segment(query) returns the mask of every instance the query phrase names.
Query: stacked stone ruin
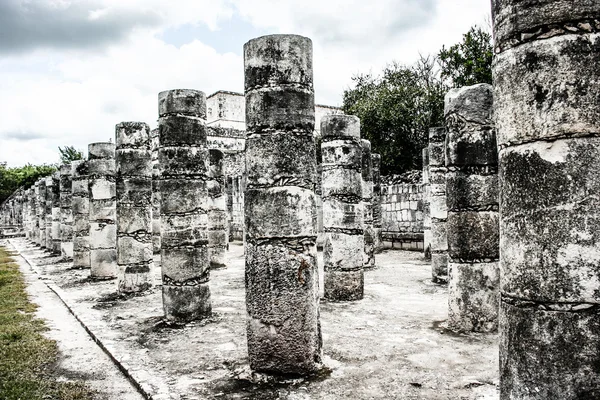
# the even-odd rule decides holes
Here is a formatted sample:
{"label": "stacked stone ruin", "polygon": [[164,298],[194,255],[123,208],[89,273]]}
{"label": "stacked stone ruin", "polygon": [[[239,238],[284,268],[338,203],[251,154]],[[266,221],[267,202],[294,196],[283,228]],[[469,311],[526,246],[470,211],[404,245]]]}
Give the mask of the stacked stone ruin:
{"label": "stacked stone ruin", "polygon": [[115,153],[116,175],[116,240],[117,262],[117,291],[127,293],[138,292],[148,289],[152,284],[152,278],[151,271],[153,262],[152,233],[152,162],[150,129],[147,124],[140,122],[123,122],[116,125],[116,141]]}
{"label": "stacked stone ruin", "polygon": [[282,373],[309,373],[318,369],[321,359],[321,342],[316,241],[317,237],[317,216],[315,191],[316,175],[316,150],[313,135],[315,121],[312,58],[312,42],[308,38],[292,35],[272,35],[251,40],[244,45],[244,56],[247,136],[246,153],[247,182],[245,191],[246,279],[247,336],[249,360],[252,370]]}
{"label": "stacked stone ruin", "polygon": [[158,95],[159,103],[159,156],[160,176],[159,181],[161,220],[161,260],[163,304],[165,316],[168,320],[187,321],[209,317],[212,311],[209,282],[210,276],[210,266],[208,250],[208,218],[207,161],[208,157],[206,117],[206,97],[202,91],[181,89],[162,92]]}
{"label": "stacked stone ruin", "polygon": [[322,146],[322,174],[324,241],[323,249],[324,269],[324,296],[326,300],[337,301],[359,300],[363,298],[364,290],[364,228],[362,166],[362,144],[360,138],[360,121],[357,117],[344,115],[331,115],[324,118],[321,122]]}
{"label": "stacked stone ruin", "polygon": [[445,156],[446,174],[447,218],[446,226],[448,247],[449,305],[449,325],[453,330],[487,332],[496,330],[499,299],[499,272],[498,267],[499,251],[498,182],[496,136],[493,123],[493,98],[491,85],[481,84],[451,90],[445,97],[446,152]]}
{"label": "stacked stone ruin", "polygon": [[[153,134],[145,123],[117,124],[116,143],[90,143],[88,159],[62,166],[58,172],[14,193],[1,205],[1,225],[22,227],[29,241],[73,261],[75,267],[90,269],[91,278],[116,278],[119,291],[137,291],[150,286],[153,254],[160,250],[164,318],[180,322],[211,317],[210,268],[224,266],[235,185],[236,201],[244,206],[245,263],[248,356],[253,371],[306,374],[321,368],[321,342],[317,261],[318,210],[316,190],[320,181],[323,215],[324,298],[329,301],[359,300],[364,296],[364,270],[373,267],[382,218],[381,197],[395,185],[380,188],[379,157],[370,153],[370,142],[360,138],[360,121],[355,117],[335,114],[321,119],[322,163],[318,179],[314,129],[315,117],[311,40],[295,35],[270,35],[251,40],[244,47],[246,117],[246,171],[241,175],[228,174],[227,158],[239,160],[239,134],[207,127],[205,93],[183,89],[159,93],[159,129]],[[445,127],[430,128],[428,147],[423,150],[422,203],[423,232],[425,253],[431,253],[432,281],[448,284],[448,327],[456,331],[500,332],[500,395],[501,399],[600,398],[600,307],[598,259],[600,252],[600,122],[600,31],[598,2],[492,0],[495,38],[494,86],[478,85],[451,90],[445,98]],[[208,133],[228,138],[232,153],[207,146]]]}
{"label": "stacked stone ruin", "polygon": [[600,2],[562,0],[527,2],[512,0],[493,0],[492,4],[496,53],[494,64],[494,97],[500,173],[500,268],[501,272],[500,335],[500,390],[502,399],[584,399],[600,398],[600,289],[600,196],[600,48]]}
{"label": "stacked stone ruin", "polygon": [[382,249],[382,217],[381,194],[381,158],[380,154],[373,153],[371,154],[372,162],[372,192],[373,192],[371,204],[372,204],[373,224],[373,230],[374,252],[379,253]]}

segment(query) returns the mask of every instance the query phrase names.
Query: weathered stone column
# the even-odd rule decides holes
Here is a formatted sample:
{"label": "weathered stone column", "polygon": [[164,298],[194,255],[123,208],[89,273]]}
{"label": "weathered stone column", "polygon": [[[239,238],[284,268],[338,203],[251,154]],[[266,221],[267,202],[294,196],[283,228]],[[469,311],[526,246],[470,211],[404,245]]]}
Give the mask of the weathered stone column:
{"label": "weathered stone column", "polygon": [[115,175],[116,171],[115,160],[115,144],[104,142],[88,144],[88,168],[89,210],[90,233],[89,237],[91,277],[101,279],[115,278],[117,274],[116,231],[116,192]]}
{"label": "weathered stone column", "polygon": [[52,242],[52,251],[56,254],[60,255],[61,253],[60,219],[61,215],[60,202],[60,173],[61,172],[57,171],[52,174],[52,179],[53,183],[52,188],[52,224],[51,228]]}
{"label": "weathered stone column", "polygon": [[45,178],[46,184],[45,211],[45,246],[49,251],[53,252],[52,229],[52,213],[54,190],[53,186],[54,182],[52,176],[48,176]]}
{"label": "weathered stone column", "polygon": [[324,260],[324,295],[326,299],[333,301],[359,300],[363,298],[364,290],[364,237],[362,181],[362,146],[360,138],[360,121],[357,117],[348,115],[327,115],[321,120],[322,148],[322,176],[324,240],[323,256]]}
{"label": "weathered stone column", "polygon": [[317,224],[315,188],[316,178],[316,149],[313,136],[314,124],[314,103],[312,57],[312,43],[310,39],[294,35],[271,35],[254,39],[244,44],[246,119],[247,132],[246,149],[247,182],[245,191],[246,277],[247,334],[250,365],[253,370],[281,373],[307,373],[317,370],[321,359],[321,341],[316,240],[317,236]]}
{"label": "weathered stone column", "polygon": [[147,124],[140,122],[123,122],[116,125],[116,151],[115,155],[116,171],[116,217],[117,237],[116,242],[118,271],[117,272],[117,287],[119,292],[138,292],[148,289],[152,284],[151,270],[153,263],[152,238],[152,170],[150,129]]}
{"label": "weathered stone column", "polygon": [[160,171],[158,158],[159,146],[159,133],[158,129],[154,129],[151,131],[152,165],[152,238],[155,267],[160,267],[160,254],[161,250],[160,231],[160,194],[159,185]]}
{"label": "weathered stone column", "polygon": [[39,222],[41,210],[40,189],[40,184],[41,178],[35,181],[33,188],[34,190],[34,206],[32,212],[33,221],[32,226],[32,240],[35,244],[40,245],[40,229]]}
{"label": "weathered stone column", "polygon": [[448,216],[446,225],[447,229],[449,264],[449,325],[453,330],[489,332],[497,329],[499,299],[499,273],[498,269],[499,247],[498,185],[496,136],[492,120],[493,114],[493,97],[491,84],[479,84],[449,91],[445,97],[446,149],[446,179]]}
{"label": "weathered stone column", "polygon": [[430,190],[429,194],[430,208],[431,244],[432,281],[435,283],[444,284],[448,282],[448,248],[446,226],[447,215],[446,194],[445,140],[446,133],[444,127],[437,127],[429,129],[429,172]]}
{"label": "weathered stone column", "polygon": [[161,255],[163,308],[167,319],[185,321],[205,318],[211,315],[211,303],[209,283],[210,269],[208,254],[207,217],[208,204],[207,177],[208,151],[207,147],[206,104],[205,94],[199,91],[182,89],[159,92],[159,161],[161,176],[159,184],[161,200]]}
{"label": "weathered stone column", "polygon": [[541,0],[533,1],[493,0],[493,8],[496,54],[493,67],[494,79],[495,118],[499,151],[500,193],[500,268],[501,272],[500,339],[500,395],[502,399],[600,399],[600,83],[600,1]]}
{"label": "weathered stone column", "polygon": [[46,237],[46,214],[47,210],[46,205],[47,190],[46,183],[46,178],[40,178],[38,185],[39,210],[38,215],[38,244],[43,248],[45,248],[47,244]]}
{"label": "weathered stone column", "polygon": [[227,266],[226,257],[226,252],[228,248],[228,222],[226,206],[226,201],[225,184],[223,166],[223,154],[220,150],[209,150],[208,189],[208,246],[210,265],[211,268],[223,268]]}
{"label": "weathered stone column", "polygon": [[61,253],[62,257],[66,259],[72,259],[73,255],[73,247],[72,224],[73,219],[71,201],[72,203],[72,192],[71,169],[70,163],[68,164],[61,165],[60,170],[60,208],[61,212],[60,223]]}
{"label": "weathered stone column", "polygon": [[381,192],[381,155],[372,152],[371,159],[372,157],[373,195],[373,221],[374,243],[374,252],[377,253],[381,252],[382,248],[382,215]]}
{"label": "weathered stone column", "polygon": [[373,222],[373,170],[371,154],[371,142],[365,139],[361,139],[362,151],[362,198],[364,233],[364,248],[363,263],[365,269],[370,269],[375,267],[375,257],[374,253],[375,245]]}
{"label": "weathered stone column", "polygon": [[27,190],[27,206],[26,210],[27,214],[27,225],[26,238],[32,242],[33,236],[33,230],[32,228],[35,208],[34,193],[34,186]]}
{"label": "weathered stone column", "polygon": [[429,167],[429,150],[427,147],[422,150],[423,167],[422,172],[422,182],[423,204],[423,219],[424,243],[423,247],[424,251],[424,258],[431,261],[431,226],[430,203],[430,190]]}
{"label": "weathered stone column", "polygon": [[89,239],[90,225],[89,216],[88,165],[86,160],[78,160],[71,163],[72,195],[73,233],[73,268],[90,268],[90,254]]}

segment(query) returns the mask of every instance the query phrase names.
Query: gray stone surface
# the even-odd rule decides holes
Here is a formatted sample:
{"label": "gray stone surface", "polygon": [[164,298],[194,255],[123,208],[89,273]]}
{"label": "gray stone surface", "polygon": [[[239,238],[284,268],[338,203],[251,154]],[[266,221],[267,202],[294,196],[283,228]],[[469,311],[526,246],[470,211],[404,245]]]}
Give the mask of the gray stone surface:
{"label": "gray stone surface", "polygon": [[52,176],[48,176],[45,178],[46,186],[45,211],[45,243],[44,247],[52,252],[53,247],[52,236],[52,206],[53,208],[54,182]]}
{"label": "gray stone surface", "polygon": [[226,256],[226,252],[229,243],[228,222],[225,186],[225,181],[223,160],[224,156],[222,151],[209,149],[208,190],[208,244],[210,268],[223,268],[227,266]]}
{"label": "gray stone surface", "polygon": [[211,303],[209,283],[210,275],[210,267],[208,251],[208,194],[207,183],[208,151],[206,143],[206,102],[204,93],[196,90],[179,89],[159,93],[159,156],[160,176],[159,180],[161,221],[161,260],[163,307],[167,320],[186,321],[206,318],[211,315]]}
{"label": "gray stone surface", "polygon": [[160,267],[160,253],[161,249],[160,234],[160,191],[159,187],[160,169],[158,160],[159,142],[159,133],[158,129],[152,129],[151,134],[152,162],[152,239],[154,259],[155,263]]}
{"label": "gray stone surface", "polygon": [[430,190],[429,167],[429,150],[427,146],[422,151],[423,172],[422,173],[422,187],[423,209],[423,240],[424,258],[430,260],[431,258],[431,225],[430,202]]}
{"label": "gray stone surface", "polygon": [[374,252],[378,253],[383,250],[382,237],[382,227],[383,223],[382,216],[381,181],[381,154],[372,153],[371,156],[372,160],[373,182],[373,215],[374,247]]}
{"label": "gray stone surface", "polygon": [[479,84],[450,90],[445,97],[446,151],[446,190],[448,213],[446,226],[448,243],[449,267],[449,327],[459,331],[493,331],[497,330],[499,295],[499,229],[497,175],[497,146],[493,120],[493,100],[492,85]]}
{"label": "gray stone surface", "polygon": [[90,237],[89,235],[91,277],[100,279],[113,278],[117,276],[116,227],[116,186],[115,175],[116,171],[115,160],[115,144],[104,142],[88,144],[88,173]]}
{"label": "gray stone surface", "polygon": [[362,146],[360,138],[360,121],[357,117],[345,115],[330,115],[324,117],[321,122],[322,146],[322,176],[324,243],[323,247],[324,269],[324,298],[330,301],[362,300],[364,292],[364,235],[362,183]]}
{"label": "gray stone surface", "polygon": [[596,1],[539,0],[535,1],[495,0],[493,4],[497,53],[494,65],[494,104],[499,150],[500,180],[500,260],[501,282],[500,347],[501,399],[584,399],[600,398],[600,337],[598,327],[600,311],[600,270],[598,262],[600,251],[600,201],[597,195],[600,189],[600,140],[597,136],[600,132],[600,33],[600,3]]}
{"label": "gray stone surface", "polygon": [[72,200],[72,190],[71,167],[70,162],[69,164],[60,165],[60,228],[61,250],[61,256],[66,259],[72,259],[73,255],[73,236],[72,227],[73,229]]}
{"label": "gray stone surface", "polygon": [[61,218],[60,197],[60,173],[61,172],[57,171],[52,174],[53,183],[52,188],[53,192],[52,199],[52,227],[51,231],[52,239],[52,251],[57,254],[61,254],[60,218]]}
{"label": "gray stone surface", "polygon": [[46,215],[47,211],[46,204],[47,191],[46,182],[46,178],[40,178],[38,182],[38,222],[37,226],[38,232],[38,243],[41,247],[45,248],[47,244],[46,239]]}
{"label": "gray stone surface", "polygon": [[430,240],[432,271],[432,279],[434,283],[444,284],[448,282],[448,246],[446,224],[447,220],[446,185],[445,150],[446,131],[444,127],[435,127],[429,129],[429,145],[428,149],[429,161],[429,210],[431,233]]}
{"label": "gray stone surface", "polygon": [[90,231],[89,210],[88,167],[86,159],[71,162],[72,198],[73,230],[73,268],[90,268],[90,254],[89,237]]}
{"label": "gray stone surface", "polygon": [[365,269],[370,269],[375,267],[375,234],[373,222],[373,168],[371,154],[371,143],[365,139],[361,139],[362,153],[362,172],[361,176],[362,194],[363,223],[364,235],[364,244],[363,265]]}
{"label": "gray stone surface", "polygon": [[142,122],[123,122],[116,125],[115,135],[116,139],[115,161],[116,167],[116,225],[117,235],[116,239],[117,261],[117,288],[119,292],[127,293],[140,292],[148,289],[151,285],[151,270],[153,262],[152,237],[152,169],[150,127]]}
{"label": "gray stone surface", "polygon": [[314,102],[311,39],[294,35],[270,35],[253,39],[244,45],[245,88],[247,137],[246,148],[247,183],[245,193],[246,263],[246,293],[248,354],[251,368],[257,371],[304,374],[313,372],[319,368],[321,360],[321,342],[316,241],[317,237],[317,218],[315,189],[316,179],[316,149],[313,136],[314,124]]}

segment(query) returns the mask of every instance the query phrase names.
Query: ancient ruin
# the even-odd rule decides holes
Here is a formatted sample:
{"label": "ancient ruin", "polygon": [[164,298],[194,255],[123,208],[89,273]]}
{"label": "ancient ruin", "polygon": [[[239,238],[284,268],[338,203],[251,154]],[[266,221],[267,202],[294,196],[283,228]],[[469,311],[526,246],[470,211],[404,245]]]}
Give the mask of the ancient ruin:
{"label": "ancient ruin", "polygon": [[227,266],[226,255],[229,240],[227,208],[226,205],[225,180],[223,161],[223,153],[218,150],[210,149],[208,159],[208,181],[207,185],[208,189],[208,223],[207,227],[208,231],[208,247],[210,268],[223,268]]}
{"label": "ancient ruin", "polygon": [[443,284],[448,283],[448,247],[446,226],[447,214],[445,151],[446,132],[444,127],[434,127],[429,130],[429,145],[428,149],[429,163],[429,188],[428,192],[429,208],[429,219],[431,234],[430,245],[431,253],[432,275],[432,281],[436,283]]}
{"label": "ancient ruin", "polygon": [[322,174],[324,242],[323,248],[324,268],[324,298],[333,301],[359,300],[363,298],[364,288],[364,225],[362,185],[362,146],[360,138],[360,120],[354,116],[338,115],[331,115],[321,120],[322,148]]}
{"label": "ancient ruin", "polygon": [[449,324],[453,329],[461,331],[496,331],[499,297],[499,269],[498,181],[496,136],[492,120],[493,114],[493,104],[492,87],[487,83],[449,90],[445,98],[446,142],[446,179],[447,221],[446,225],[449,262]]}
{"label": "ancient ruin", "polygon": [[364,240],[363,268],[370,269],[375,267],[375,233],[373,225],[373,169],[371,153],[371,143],[365,139],[361,139],[362,153],[362,200],[363,218]]}
{"label": "ancient ruin", "polygon": [[208,205],[207,175],[208,159],[206,117],[206,100],[204,92],[195,90],[177,89],[159,93],[158,99],[159,119],[159,151],[158,155],[160,170],[159,182],[161,219],[161,261],[163,302],[165,317],[170,320],[187,321],[209,317],[211,313],[211,301],[209,284],[210,268],[208,249]]}
{"label": "ancient ruin", "polygon": [[567,399],[600,398],[600,376],[598,369],[600,358],[600,296],[599,283],[600,219],[599,180],[600,156],[600,70],[598,61],[600,56],[600,1],[573,2],[564,0],[529,2],[493,0],[492,4],[496,52],[494,68],[494,97],[500,173],[500,268],[501,272],[500,335],[500,391],[502,399]]}
{"label": "ancient ruin", "polygon": [[72,189],[71,168],[71,164],[63,164],[60,168],[59,195],[60,193],[60,230],[61,256],[65,259],[72,259],[73,255],[73,234],[72,225],[73,221],[72,206]]}
{"label": "ancient ruin", "polygon": [[149,288],[152,284],[151,277],[151,270],[153,261],[152,236],[152,170],[150,129],[147,124],[140,122],[123,122],[116,125],[116,145],[115,152],[116,174],[116,232],[117,270],[117,287],[119,292],[139,292]]}
{"label": "ancient ruin", "polygon": [[117,277],[116,226],[116,186],[115,175],[116,171],[115,160],[115,143],[100,142],[88,145],[88,177],[89,199],[89,217],[90,231],[89,238],[91,278],[110,279]]}
{"label": "ancient ruin", "polygon": [[314,188],[316,180],[316,150],[313,135],[315,121],[312,60],[312,42],[308,38],[292,35],[271,35],[251,40],[244,45],[245,90],[246,102],[246,165],[247,183],[245,192],[246,278],[247,336],[250,365],[253,370],[280,373],[306,373],[315,371],[321,363],[321,334],[320,330],[316,240],[317,236],[316,198]]}
{"label": "ancient ruin", "polygon": [[90,231],[89,208],[88,167],[87,160],[80,160],[71,162],[72,200],[73,230],[73,268],[90,268],[90,250],[89,237]]}

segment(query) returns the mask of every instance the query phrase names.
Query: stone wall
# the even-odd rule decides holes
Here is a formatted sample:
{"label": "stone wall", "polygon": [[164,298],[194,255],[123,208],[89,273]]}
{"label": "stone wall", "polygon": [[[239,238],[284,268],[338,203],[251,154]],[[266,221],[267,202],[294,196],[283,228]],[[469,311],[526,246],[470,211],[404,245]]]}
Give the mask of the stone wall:
{"label": "stone wall", "polygon": [[423,186],[419,183],[393,183],[391,184],[382,184],[381,191],[382,225],[382,239],[384,248],[394,248],[410,250],[423,250]]}

